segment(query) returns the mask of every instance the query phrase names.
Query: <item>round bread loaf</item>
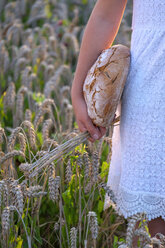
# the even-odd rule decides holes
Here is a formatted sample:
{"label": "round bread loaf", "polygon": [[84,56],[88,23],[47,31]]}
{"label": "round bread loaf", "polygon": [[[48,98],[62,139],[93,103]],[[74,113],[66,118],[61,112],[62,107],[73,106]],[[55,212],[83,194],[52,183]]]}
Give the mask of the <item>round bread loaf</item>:
{"label": "round bread loaf", "polygon": [[90,117],[95,125],[99,126],[106,127],[111,124],[114,119],[116,110],[122,94],[126,80],[129,69],[130,59],[130,51],[128,47],[118,44],[120,45],[115,45],[107,49],[104,49],[88,72],[83,86],[83,92],[87,107],[89,117]]}

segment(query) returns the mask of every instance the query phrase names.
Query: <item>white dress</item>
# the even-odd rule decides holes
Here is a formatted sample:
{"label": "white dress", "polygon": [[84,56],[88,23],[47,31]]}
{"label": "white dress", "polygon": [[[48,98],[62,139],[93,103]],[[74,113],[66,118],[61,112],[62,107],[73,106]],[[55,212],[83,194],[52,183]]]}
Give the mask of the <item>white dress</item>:
{"label": "white dress", "polygon": [[[148,219],[150,220],[160,216],[165,220],[165,0],[134,0],[133,7],[132,35],[131,40],[131,60],[130,69],[124,89],[120,104],[118,106],[117,115],[121,115],[119,126],[115,126],[112,138],[112,154],[107,184],[114,192],[117,199],[117,209],[118,213],[126,218],[138,212],[146,212]],[[107,193],[104,204],[104,209],[108,208],[110,203]]]}

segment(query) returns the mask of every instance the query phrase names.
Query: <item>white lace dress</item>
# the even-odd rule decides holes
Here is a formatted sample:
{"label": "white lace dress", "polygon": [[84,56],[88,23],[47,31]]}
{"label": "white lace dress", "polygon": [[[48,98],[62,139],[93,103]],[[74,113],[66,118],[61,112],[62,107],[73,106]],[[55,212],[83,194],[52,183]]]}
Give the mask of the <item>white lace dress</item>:
{"label": "white lace dress", "polygon": [[[122,97],[121,104],[118,104],[117,115],[121,115],[120,126],[115,126],[112,138],[112,154],[107,185],[113,190],[117,199],[117,207],[118,213],[124,215],[125,218],[139,212],[146,212],[148,219],[150,220],[160,216],[165,220],[165,0],[134,0],[133,9],[133,13],[131,47],[131,60],[130,69]],[[110,205],[109,198],[106,194],[104,205],[104,210]]]}

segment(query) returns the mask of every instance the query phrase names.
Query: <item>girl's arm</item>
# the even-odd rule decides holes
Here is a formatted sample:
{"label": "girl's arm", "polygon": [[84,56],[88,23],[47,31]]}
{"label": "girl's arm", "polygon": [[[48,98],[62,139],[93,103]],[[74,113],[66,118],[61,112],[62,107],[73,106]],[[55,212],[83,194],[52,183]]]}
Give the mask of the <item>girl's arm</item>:
{"label": "girl's arm", "polygon": [[74,78],[73,80],[71,92],[72,103],[79,128],[81,132],[88,130],[91,136],[89,140],[93,142],[96,139],[100,139],[105,133],[105,128],[101,127],[96,127],[92,122],[90,118],[87,113],[87,109],[85,101],[83,95],[83,84],[88,71],[96,60],[97,58],[104,49],[109,48],[112,44],[115,38],[118,31],[125,8],[127,0],[98,0],[96,3],[86,26],[81,44],[79,56]]}

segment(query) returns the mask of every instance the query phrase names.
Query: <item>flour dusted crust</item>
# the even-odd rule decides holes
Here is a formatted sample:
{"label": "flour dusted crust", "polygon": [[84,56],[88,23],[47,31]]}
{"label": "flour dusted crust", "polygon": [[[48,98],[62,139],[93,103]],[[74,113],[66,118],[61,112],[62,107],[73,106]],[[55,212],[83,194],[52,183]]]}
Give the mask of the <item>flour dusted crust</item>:
{"label": "flour dusted crust", "polygon": [[114,118],[118,103],[119,103],[123,90],[126,80],[129,69],[130,59],[130,51],[128,47],[121,45],[115,45],[110,48],[102,51],[102,52],[88,72],[83,86],[83,90],[84,96],[87,106],[88,114],[92,120],[95,125],[105,127],[111,124]]}

